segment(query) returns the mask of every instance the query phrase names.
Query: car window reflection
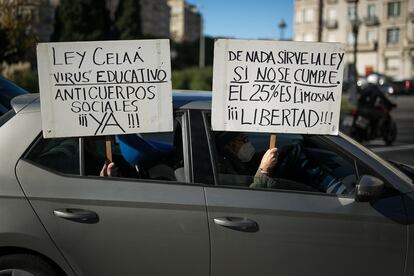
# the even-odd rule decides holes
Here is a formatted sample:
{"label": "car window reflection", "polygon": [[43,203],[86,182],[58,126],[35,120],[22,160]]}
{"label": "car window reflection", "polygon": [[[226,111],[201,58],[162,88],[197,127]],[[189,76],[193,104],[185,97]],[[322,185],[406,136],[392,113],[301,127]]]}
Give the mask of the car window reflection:
{"label": "car window reflection", "polygon": [[[277,154],[278,152],[277,163],[270,173],[266,172],[263,174],[260,167],[262,158],[268,149],[269,141],[269,134],[263,133],[243,133],[244,140],[252,144],[255,152],[249,160],[242,160],[238,154],[227,151],[225,144],[229,142],[224,140],[225,132],[212,132],[213,140],[215,143],[215,158],[217,161],[218,185],[258,188],[293,190],[319,192],[331,194],[352,194],[356,183],[356,175],[355,168],[352,161],[336,152],[332,147],[326,144],[316,136],[310,135],[288,134],[278,134]],[[226,134],[229,137],[237,135],[237,133],[230,134]]]}
{"label": "car window reflection", "polygon": [[[137,134],[115,135],[112,144],[112,154],[113,162],[116,167],[116,171],[110,177],[115,177],[185,182],[182,134],[182,128],[181,117],[176,117],[174,123],[174,129],[172,132]],[[80,162],[79,153],[79,138],[60,138],[46,139],[40,138],[39,142],[32,149],[27,156],[27,159],[51,170],[66,174],[74,174],[79,175]],[[83,137],[83,151],[84,175],[89,176],[102,176],[101,172],[104,165],[109,161],[106,160],[105,137]]]}

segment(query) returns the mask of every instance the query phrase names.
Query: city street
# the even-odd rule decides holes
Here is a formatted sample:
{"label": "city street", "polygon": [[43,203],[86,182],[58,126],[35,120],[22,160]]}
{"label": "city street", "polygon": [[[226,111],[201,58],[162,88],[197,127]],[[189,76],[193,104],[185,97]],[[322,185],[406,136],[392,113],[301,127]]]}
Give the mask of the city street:
{"label": "city street", "polygon": [[414,276],[414,0],[286,0],[282,1],[132,0],[0,0],[0,156],[5,156],[0,169],[0,275],[43,276],[112,275],[249,276],[281,275],[310,276],[352,275],[357,276]]}
{"label": "city street", "polygon": [[414,165],[414,97],[410,96],[394,96],[390,98],[399,106],[392,111],[392,115],[397,124],[398,133],[396,142],[391,147],[386,147],[383,140],[377,140],[371,141],[365,144],[366,146],[385,159],[398,161],[410,165]]}

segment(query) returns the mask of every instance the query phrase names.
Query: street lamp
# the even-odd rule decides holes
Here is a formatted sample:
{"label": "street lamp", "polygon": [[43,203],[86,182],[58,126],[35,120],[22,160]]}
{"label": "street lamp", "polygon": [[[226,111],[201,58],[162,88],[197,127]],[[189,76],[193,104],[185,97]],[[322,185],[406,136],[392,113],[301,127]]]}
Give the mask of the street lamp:
{"label": "street lamp", "polygon": [[353,73],[352,75],[354,80],[352,82],[353,89],[351,89],[350,98],[351,103],[356,103],[357,99],[357,83],[358,79],[357,60],[357,56],[358,48],[357,50],[359,28],[361,24],[361,22],[358,16],[358,0],[354,1],[355,9],[355,10],[353,18],[352,17],[351,22],[352,32],[354,37],[353,46],[353,55],[354,59],[353,64]]}
{"label": "street lamp", "polygon": [[[358,19],[357,11],[355,11],[355,18],[351,20],[352,32],[354,37],[353,50],[354,64],[355,74],[355,78],[356,80],[358,76],[357,69],[357,55],[358,49],[357,51],[358,39],[359,28],[361,24],[361,22],[359,18]],[[357,8],[358,7],[354,8],[357,9]]]}
{"label": "street lamp", "polygon": [[287,25],[285,21],[283,20],[285,19],[281,19],[278,24],[278,25],[280,32],[280,40],[283,40],[284,38],[284,29],[285,29]]}
{"label": "street lamp", "polygon": [[199,67],[201,68],[205,67],[205,45],[204,26],[204,21],[202,16],[200,12],[200,23],[199,42]]}

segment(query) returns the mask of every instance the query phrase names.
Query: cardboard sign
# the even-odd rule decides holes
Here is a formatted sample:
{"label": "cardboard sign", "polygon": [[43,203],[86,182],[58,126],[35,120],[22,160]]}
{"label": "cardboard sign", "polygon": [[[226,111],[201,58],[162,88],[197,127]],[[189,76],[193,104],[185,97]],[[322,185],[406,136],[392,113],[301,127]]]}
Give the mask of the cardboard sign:
{"label": "cardboard sign", "polygon": [[345,60],[345,45],[337,43],[320,43],[254,40],[234,40],[220,39],[215,42],[214,55],[212,125],[213,130],[280,133],[325,134],[338,135],[341,96],[342,92],[343,72]]}
{"label": "cardboard sign", "polygon": [[169,39],[156,40],[104,41],[82,42],[40,43],[37,47],[37,53],[43,134],[44,138],[59,137],[106,135],[168,131],[173,130],[171,73]]}

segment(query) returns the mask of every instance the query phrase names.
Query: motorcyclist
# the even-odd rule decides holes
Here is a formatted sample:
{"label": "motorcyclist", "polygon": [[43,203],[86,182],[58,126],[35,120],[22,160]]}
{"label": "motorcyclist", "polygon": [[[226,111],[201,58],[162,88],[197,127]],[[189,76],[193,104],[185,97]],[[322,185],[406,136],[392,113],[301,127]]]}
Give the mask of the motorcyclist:
{"label": "motorcyclist", "polygon": [[397,106],[389,100],[384,94],[379,86],[380,82],[380,76],[377,74],[370,74],[367,78],[367,84],[362,88],[358,102],[358,113],[364,117],[369,119],[374,129],[376,129],[376,126],[379,120],[385,117],[390,109]]}

